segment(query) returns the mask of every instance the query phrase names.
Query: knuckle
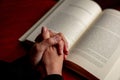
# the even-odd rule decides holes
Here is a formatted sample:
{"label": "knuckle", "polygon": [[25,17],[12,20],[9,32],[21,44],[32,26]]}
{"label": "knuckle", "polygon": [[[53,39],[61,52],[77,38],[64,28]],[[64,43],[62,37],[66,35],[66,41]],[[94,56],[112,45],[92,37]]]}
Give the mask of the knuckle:
{"label": "knuckle", "polygon": [[59,32],[58,34],[61,36],[63,36],[63,33]]}

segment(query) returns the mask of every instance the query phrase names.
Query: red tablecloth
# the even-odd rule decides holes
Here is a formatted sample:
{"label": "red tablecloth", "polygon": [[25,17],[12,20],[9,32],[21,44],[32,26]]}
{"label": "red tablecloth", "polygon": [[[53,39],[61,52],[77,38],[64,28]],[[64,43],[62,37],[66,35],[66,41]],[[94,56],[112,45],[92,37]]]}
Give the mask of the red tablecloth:
{"label": "red tablecloth", "polygon": [[[19,37],[24,33],[38,20],[53,6],[56,2],[55,0],[0,0],[0,60],[5,60],[3,61],[12,62],[14,60],[23,56],[26,54],[26,50],[20,44],[18,40]],[[120,3],[116,1],[112,0],[111,1],[105,0],[107,1],[101,0],[96,0],[103,8],[112,7],[110,8],[115,8],[120,10]],[[63,70],[63,75],[65,79],[66,80],[72,80],[79,79],[79,76],[76,75],[71,72],[72,71],[67,70]]]}

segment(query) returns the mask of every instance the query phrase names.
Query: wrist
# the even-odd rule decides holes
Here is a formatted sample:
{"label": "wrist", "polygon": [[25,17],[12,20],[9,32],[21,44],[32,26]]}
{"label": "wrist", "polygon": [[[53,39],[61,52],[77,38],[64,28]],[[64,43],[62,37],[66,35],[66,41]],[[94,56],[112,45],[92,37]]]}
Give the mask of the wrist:
{"label": "wrist", "polygon": [[46,69],[47,75],[55,74],[62,75],[62,67],[52,66],[47,66]]}

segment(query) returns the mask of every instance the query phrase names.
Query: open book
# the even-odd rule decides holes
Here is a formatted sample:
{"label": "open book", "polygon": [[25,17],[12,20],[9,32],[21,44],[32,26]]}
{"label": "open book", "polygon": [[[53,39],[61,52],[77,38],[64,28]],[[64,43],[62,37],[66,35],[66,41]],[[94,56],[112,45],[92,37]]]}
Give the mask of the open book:
{"label": "open book", "polygon": [[[81,74],[89,79],[93,80],[97,79],[104,80],[120,80],[120,12],[116,10],[111,9],[107,9],[102,11],[99,5],[93,1],[89,0],[60,0],[51,10],[30,29],[18,40],[22,41],[22,42],[27,40],[28,41],[34,42],[35,38],[40,34],[41,28],[43,26],[47,26],[48,28],[57,32],[62,32],[65,36],[69,43],[69,48],[70,52],[69,54],[65,65],[71,69]],[[88,74],[81,70],[82,69],[89,73]],[[77,70],[75,70],[75,67],[77,67]],[[94,76],[95,77],[90,77],[90,76]]]}

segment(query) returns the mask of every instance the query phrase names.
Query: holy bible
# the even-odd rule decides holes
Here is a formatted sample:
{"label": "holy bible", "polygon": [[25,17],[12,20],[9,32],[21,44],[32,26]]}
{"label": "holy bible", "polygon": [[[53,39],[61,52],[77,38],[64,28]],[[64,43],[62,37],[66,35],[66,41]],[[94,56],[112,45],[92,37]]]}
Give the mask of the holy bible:
{"label": "holy bible", "polygon": [[22,42],[28,41],[33,42],[35,42],[35,38],[40,34],[41,28],[43,26],[45,26],[54,31],[58,32],[62,32],[65,36],[69,44],[69,50],[70,52],[65,62],[65,66],[82,75],[88,79],[91,80],[99,79],[102,80],[120,80],[120,12],[116,10],[112,9],[108,9],[102,10],[99,5],[95,2],[90,0],[61,0],[47,13],[34,25],[19,39]]}

